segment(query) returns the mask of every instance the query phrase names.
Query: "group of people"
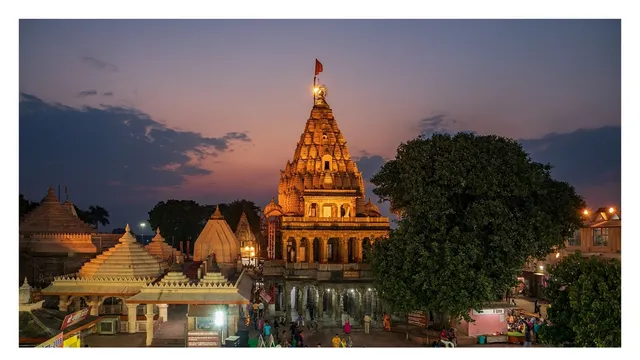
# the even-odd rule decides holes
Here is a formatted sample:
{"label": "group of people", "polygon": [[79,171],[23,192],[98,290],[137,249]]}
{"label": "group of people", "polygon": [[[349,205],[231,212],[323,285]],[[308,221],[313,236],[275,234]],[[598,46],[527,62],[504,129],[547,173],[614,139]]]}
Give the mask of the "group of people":
{"label": "group of people", "polygon": [[263,331],[264,325],[264,312],[265,306],[263,302],[259,300],[255,301],[251,301],[244,310],[245,320],[245,325],[249,326],[252,321],[255,330]]}
{"label": "group of people", "polygon": [[539,331],[541,327],[545,320],[541,317],[532,317],[528,320],[524,315],[510,314],[508,319],[509,327],[509,331],[519,332],[525,335],[524,347],[531,347],[533,342],[538,343],[538,337]]}

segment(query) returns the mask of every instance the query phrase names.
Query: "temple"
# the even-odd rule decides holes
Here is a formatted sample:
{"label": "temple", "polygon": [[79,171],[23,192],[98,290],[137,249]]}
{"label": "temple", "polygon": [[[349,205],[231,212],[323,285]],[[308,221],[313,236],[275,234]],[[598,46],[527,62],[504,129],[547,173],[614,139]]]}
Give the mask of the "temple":
{"label": "temple", "polygon": [[46,195],[39,206],[24,216],[19,225],[20,270],[18,275],[20,280],[27,278],[31,284],[47,285],[55,276],[77,271],[84,262],[93,257],[104,249],[116,243],[119,235],[113,234],[99,234],[89,225],[78,218],[75,208],[67,196],[66,202],[61,203],[55,193],[54,188],[50,187]]}
{"label": "temple", "polygon": [[256,237],[252,230],[249,222],[245,213],[243,212],[237,225],[235,234],[239,242],[241,256],[243,265],[251,265],[255,266],[255,260],[260,252],[260,247]]}
{"label": "temple", "polygon": [[238,256],[240,253],[238,240],[220,211],[219,206],[217,206],[215,211],[207,222],[204,228],[194,243],[194,261],[199,262],[203,261],[209,256],[216,255],[216,260],[220,265],[233,267],[237,264]]}
{"label": "temple", "polygon": [[363,263],[365,250],[377,239],[387,237],[390,229],[389,219],[382,216],[378,208],[370,201],[365,203],[364,179],[355,162],[351,157],[344,137],[326,100],[327,90],[325,86],[319,86],[314,89],[315,94],[314,105],[296,147],[292,160],[287,162],[280,174],[277,202],[274,198],[263,210],[267,229],[270,261],[265,262],[263,274],[271,283],[274,300],[273,308],[277,312],[286,312],[287,316],[295,317],[298,312],[310,315],[304,310],[309,305],[317,309],[317,317],[326,323],[339,322],[349,317],[357,323],[366,312],[375,316],[377,303],[371,270],[368,264]]}

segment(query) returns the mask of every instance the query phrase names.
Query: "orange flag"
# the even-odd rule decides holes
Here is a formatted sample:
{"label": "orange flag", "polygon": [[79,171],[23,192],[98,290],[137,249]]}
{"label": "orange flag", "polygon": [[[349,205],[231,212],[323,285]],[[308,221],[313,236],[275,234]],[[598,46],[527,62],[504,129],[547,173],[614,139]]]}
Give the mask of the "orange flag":
{"label": "orange flag", "polygon": [[315,62],[315,75],[316,77],[319,73],[323,72],[323,67],[322,63],[317,60],[319,59],[316,59]]}

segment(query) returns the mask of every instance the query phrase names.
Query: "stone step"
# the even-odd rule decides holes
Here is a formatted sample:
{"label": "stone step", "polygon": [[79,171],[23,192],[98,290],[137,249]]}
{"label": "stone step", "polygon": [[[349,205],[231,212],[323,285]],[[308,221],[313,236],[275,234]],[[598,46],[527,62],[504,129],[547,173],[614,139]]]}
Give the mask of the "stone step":
{"label": "stone step", "polygon": [[151,347],[185,347],[185,339],[162,339],[154,338]]}

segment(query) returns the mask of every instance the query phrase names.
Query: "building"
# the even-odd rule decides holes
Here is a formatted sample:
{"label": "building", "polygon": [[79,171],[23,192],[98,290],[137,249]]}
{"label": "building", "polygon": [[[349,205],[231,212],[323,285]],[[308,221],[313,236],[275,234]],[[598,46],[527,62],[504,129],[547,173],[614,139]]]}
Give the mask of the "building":
{"label": "building", "polygon": [[215,255],[217,263],[224,266],[235,267],[240,253],[238,240],[228,224],[217,206],[215,211],[207,222],[194,244],[194,253],[193,260],[196,262],[201,262],[211,255]]}
{"label": "building", "polygon": [[599,256],[621,260],[621,217],[619,209],[611,207],[608,208],[599,208],[595,211],[583,210],[583,227],[577,230],[566,240],[565,248],[553,253],[549,254],[545,260],[531,262],[526,265],[521,280],[524,284],[525,294],[532,296],[541,296],[540,288],[544,286],[544,282],[547,267],[556,263],[570,255],[580,251],[582,256]]}
{"label": "building", "polygon": [[381,216],[379,209],[370,201],[365,204],[364,181],[355,161],[351,157],[344,137],[326,100],[327,90],[325,86],[319,86],[314,89],[315,95],[314,105],[296,147],[292,160],[287,162],[280,174],[277,203],[274,198],[265,208],[264,217],[267,224],[268,251],[269,261],[265,262],[263,270],[265,286],[270,292],[271,310],[293,319],[301,312],[308,319],[311,314],[304,309],[311,308],[316,318],[327,324],[342,323],[349,315],[352,322],[359,323],[366,312],[378,317],[378,302],[369,265],[363,262],[365,249],[371,246],[375,239],[388,236],[390,228],[389,219]]}
{"label": "building", "polygon": [[78,271],[82,264],[102,251],[105,247],[116,243],[120,235],[108,234],[99,234],[90,226],[78,218],[74,206],[68,199],[62,204],[58,199],[52,186],[39,206],[25,215],[19,225],[19,245],[20,257],[19,282],[26,277],[30,283],[42,286],[47,285],[56,276]]}
{"label": "building", "polygon": [[235,234],[239,242],[240,252],[243,265],[247,265],[256,266],[255,260],[260,252],[260,245],[255,235],[251,229],[249,222],[245,213],[243,212],[237,225]]}

